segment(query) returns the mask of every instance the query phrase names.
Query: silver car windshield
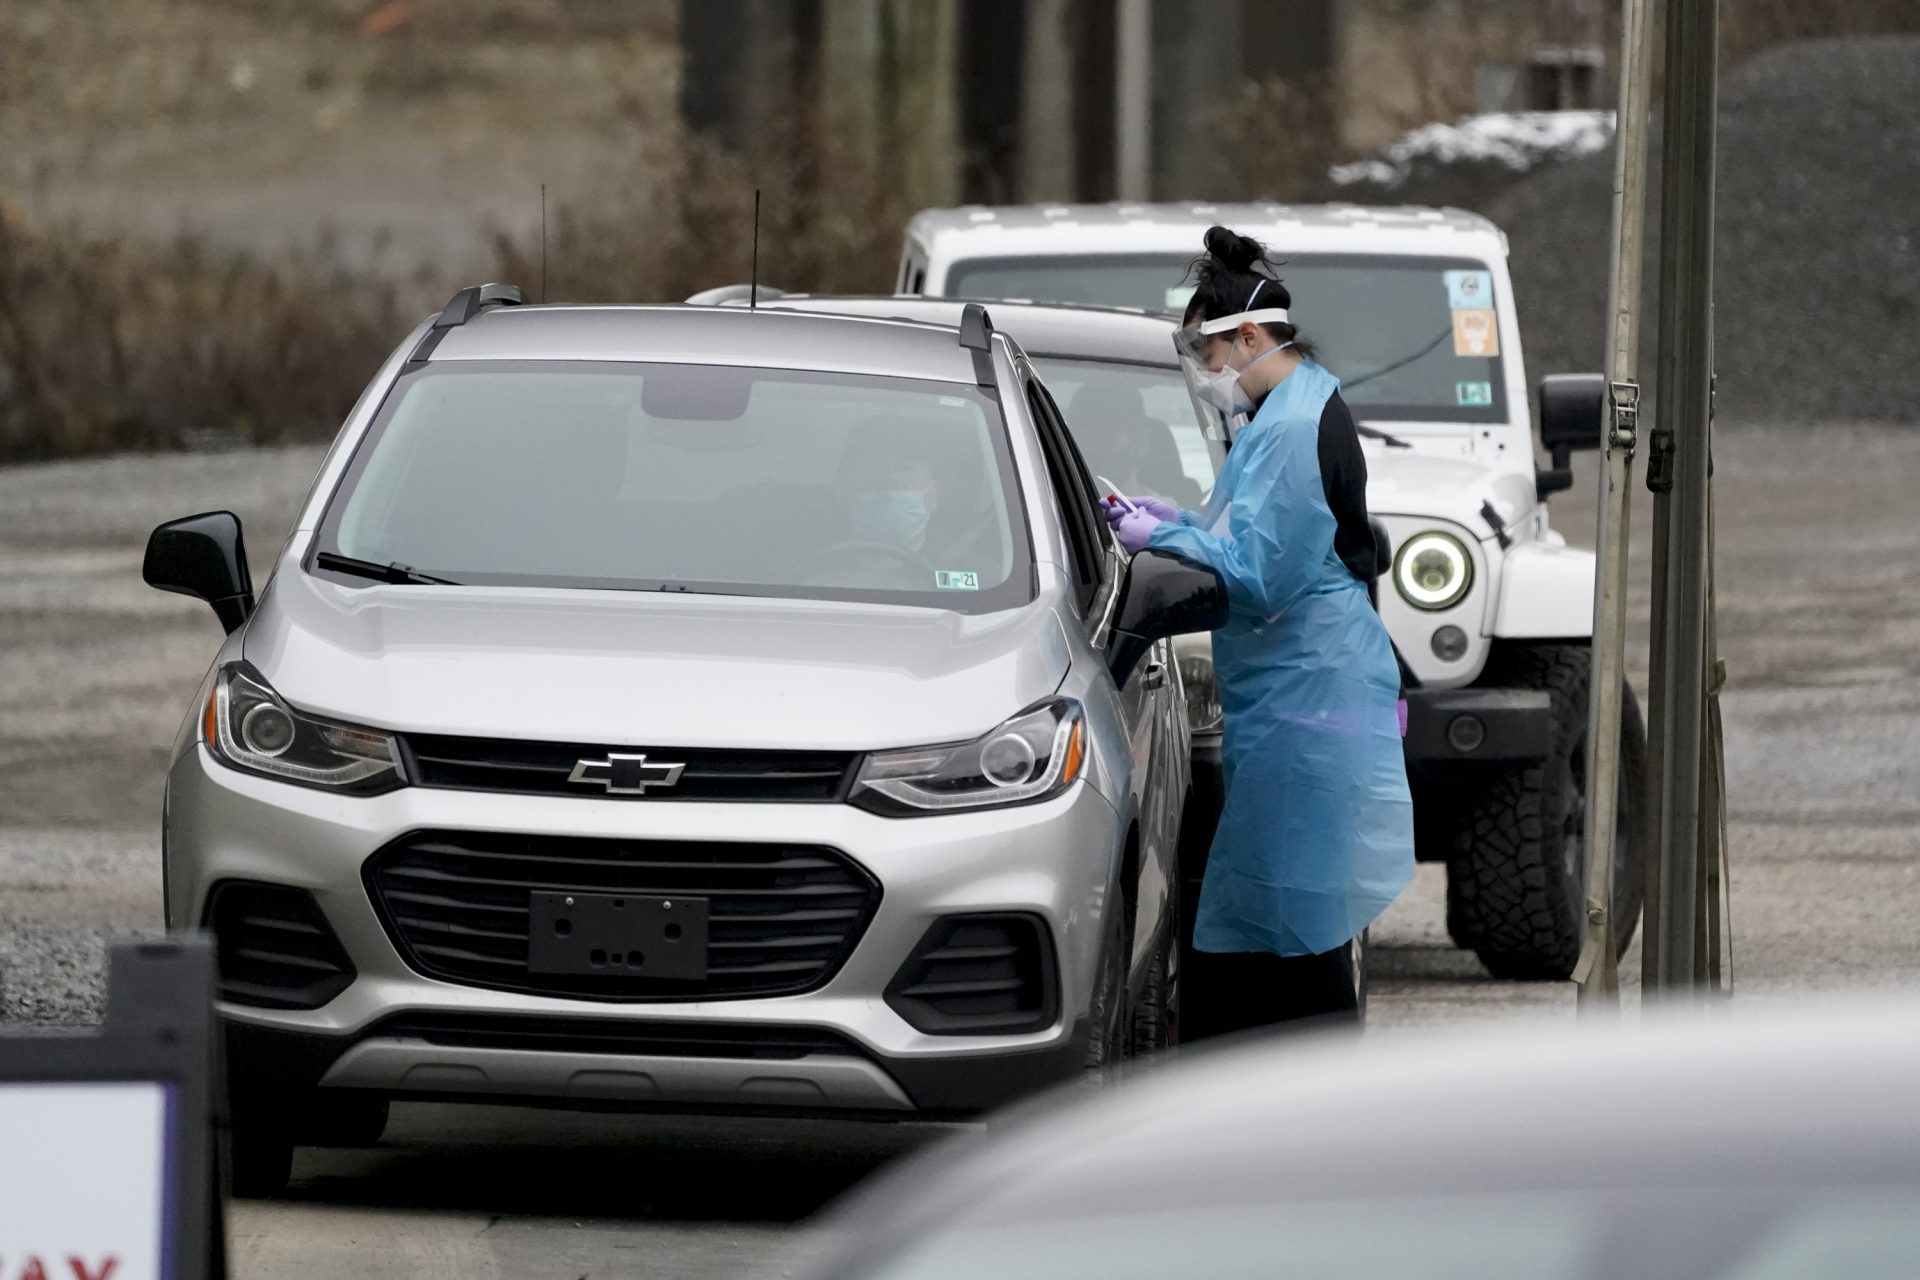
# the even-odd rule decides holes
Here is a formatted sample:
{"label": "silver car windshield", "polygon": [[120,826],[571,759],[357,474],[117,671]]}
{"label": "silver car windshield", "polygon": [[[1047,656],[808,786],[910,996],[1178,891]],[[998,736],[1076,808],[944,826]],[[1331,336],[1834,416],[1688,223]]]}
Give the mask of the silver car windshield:
{"label": "silver car windshield", "polygon": [[1132,494],[1154,494],[1196,512],[1204,506],[1215,482],[1221,445],[1207,437],[1197,416],[1193,400],[1178,369],[1036,356],[1032,360],[1063,412],[1091,470]]}
{"label": "silver car windshield", "polygon": [[[1303,335],[1317,345],[1322,360],[1343,382],[1342,395],[1360,420],[1499,423],[1509,420],[1492,273],[1485,262],[1469,258],[1362,255],[1297,254],[1285,257],[1278,271],[1292,296],[1291,312]],[[1033,256],[963,260],[950,270],[943,291],[952,296],[1022,298],[1048,302],[1136,307],[1182,313],[1192,289],[1188,255]]]}
{"label": "silver car windshield", "polygon": [[[970,385],[810,371],[638,363],[446,361],[402,377],[359,447],[322,522],[315,550],[463,584],[672,591],[903,603],[981,612],[1022,603],[1031,595],[1031,557],[1001,416],[994,401]],[[367,577],[337,576],[340,582],[366,586]],[[318,554],[309,571],[331,573]]]}

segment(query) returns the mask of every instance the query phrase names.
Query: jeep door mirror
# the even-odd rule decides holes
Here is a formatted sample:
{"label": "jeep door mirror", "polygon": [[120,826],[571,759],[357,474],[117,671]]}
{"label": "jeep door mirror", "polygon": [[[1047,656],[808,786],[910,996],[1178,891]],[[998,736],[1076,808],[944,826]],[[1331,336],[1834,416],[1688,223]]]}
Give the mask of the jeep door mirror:
{"label": "jeep door mirror", "polygon": [[1121,585],[1108,646],[1108,666],[1116,685],[1123,686],[1154,642],[1176,635],[1217,630],[1228,618],[1227,592],[1218,573],[1163,550],[1149,549],[1136,554]]}
{"label": "jeep door mirror", "polygon": [[1563,374],[1544,377],[1538,387],[1541,442],[1552,458],[1552,469],[1540,472],[1536,480],[1539,498],[1573,487],[1571,456],[1573,450],[1598,450],[1603,444],[1607,415],[1609,390],[1606,378],[1600,374]]}
{"label": "jeep door mirror", "polygon": [[158,526],[149,537],[142,569],[143,580],[150,586],[208,601],[228,634],[239,628],[253,610],[254,599],[240,519],[229,511],[216,511],[174,520]]}

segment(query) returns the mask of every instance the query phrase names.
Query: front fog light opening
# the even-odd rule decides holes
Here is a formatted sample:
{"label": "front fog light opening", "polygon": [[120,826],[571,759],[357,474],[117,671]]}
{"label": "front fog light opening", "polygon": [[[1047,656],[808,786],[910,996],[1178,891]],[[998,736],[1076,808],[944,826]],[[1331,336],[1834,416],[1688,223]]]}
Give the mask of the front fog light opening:
{"label": "front fog light opening", "polygon": [[1462,753],[1469,754],[1479,749],[1485,743],[1486,731],[1485,723],[1473,714],[1464,714],[1454,718],[1448,725],[1446,733],[1449,744]]}
{"label": "front fog light opening", "polygon": [[1445,662],[1456,662],[1465,656],[1469,644],[1467,635],[1462,628],[1448,624],[1437,629],[1431,637],[1431,649],[1435,657]]}
{"label": "front fog light opening", "polygon": [[1404,544],[1394,559],[1393,576],[1397,591],[1410,606],[1423,611],[1440,611],[1453,607],[1466,595],[1472,584],[1472,560],[1464,544],[1449,534],[1431,531],[1414,536]]}

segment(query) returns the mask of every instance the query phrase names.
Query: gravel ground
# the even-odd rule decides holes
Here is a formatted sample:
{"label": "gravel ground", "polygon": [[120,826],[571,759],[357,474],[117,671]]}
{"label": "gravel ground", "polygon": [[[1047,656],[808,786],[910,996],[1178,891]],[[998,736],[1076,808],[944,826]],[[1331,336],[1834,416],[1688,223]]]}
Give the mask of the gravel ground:
{"label": "gravel ground", "polygon": [[[1723,637],[1733,681],[1726,697],[1737,971],[1744,1002],[1817,999],[1837,989],[1913,983],[1920,973],[1920,791],[1920,519],[1913,514],[1910,478],[1920,470],[1920,435],[1904,429],[1827,429],[1812,434],[1756,427],[1728,433],[1719,454]],[[317,449],[222,455],[121,458],[0,470],[0,1018],[75,1022],[97,1018],[102,941],[159,928],[157,823],[163,758],[220,634],[204,605],[146,590],[136,576],[145,532],[162,518],[228,505],[254,530],[255,569],[268,561],[318,462]],[[794,1256],[793,1224],[866,1172],[925,1139],[926,1131],[868,1126],[674,1121],[420,1106],[399,1108],[386,1142],[371,1151],[301,1152],[291,1199],[235,1207],[235,1275],[323,1277],[655,1273],[721,1275],[774,1266]],[[1442,874],[1430,866],[1374,930],[1373,1027],[1387,1038],[1427,1024],[1573,1016],[1569,986],[1494,982],[1444,940]],[[1558,524],[1580,542],[1590,527],[1594,466],[1584,458],[1580,487],[1557,503]],[[1645,635],[1645,555],[1635,569],[1634,627]],[[1647,547],[1645,491],[1635,492],[1639,548]]]}
{"label": "gravel ground", "polygon": [[[1739,421],[1920,421],[1920,229],[1911,204],[1920,186],[1920,36],[1819,40],[1781,47],[1737,69],[1722,84],[1718,136],[1716,248],[1717,356],[1721,413]],[[1531,367],[1540,372],[1600,368],[1614,159],[1610,150],[1541,172],[1514,187],[1484,210],[1510,234],[1515,282]],[[1648,300],[1653,305],[1658,259],[1657,237],[1649,235]]]}

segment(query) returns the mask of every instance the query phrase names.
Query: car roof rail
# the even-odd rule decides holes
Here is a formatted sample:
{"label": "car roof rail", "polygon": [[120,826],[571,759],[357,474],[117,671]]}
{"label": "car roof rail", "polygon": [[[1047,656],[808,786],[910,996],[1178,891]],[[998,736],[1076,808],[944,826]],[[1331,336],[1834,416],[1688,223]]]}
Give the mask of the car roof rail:
{"label": "car roof rail", "polygon": [[969,302],[964,307],[959,326],[959,344],[972,352],[977,385],[990,388],[996,385],[991,358],[991,338],[994,331],[991,319],[985,307],[976,302]]}
{"label": "car roof rail", "polygon": [[435,319],[410,356],[408,364],[424,363],[450,329],[464,324],[484,310],[494,307],[524,305],[524,294],[518,286],[504,283],[488,283],[468,287],[459,291]]}

